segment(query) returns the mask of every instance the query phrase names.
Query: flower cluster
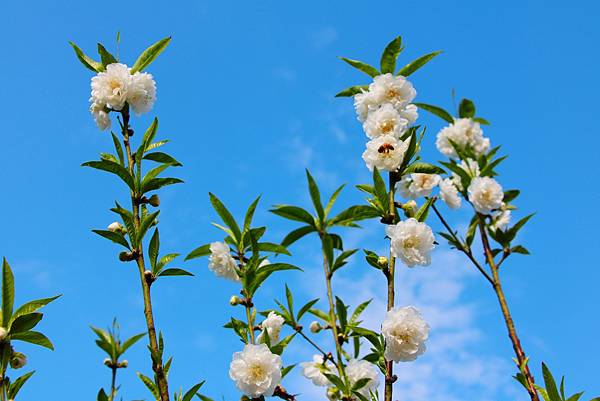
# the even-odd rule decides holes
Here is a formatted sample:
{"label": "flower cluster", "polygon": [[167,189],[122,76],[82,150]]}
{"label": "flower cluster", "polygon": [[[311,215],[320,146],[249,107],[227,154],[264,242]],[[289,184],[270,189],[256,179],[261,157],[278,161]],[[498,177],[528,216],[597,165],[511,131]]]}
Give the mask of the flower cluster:
{"label": "flower cluster", "polygon": [[416,265],[428,266],[431,262],[430,252],[433,250],[435,238],[431,229],[428,225],[413,218],[398,222],[396,225],[390,225],[386,226],[386,235],[390,238],[391,252],[394,257],[398,258],[409,267],[413,267]]}
{"label": "flower cluster", "polygon": [[410,82],[401,75],[395,76],[389,73],[376,76],[367,91],[354,95],[355,107],[359,119],[363,124],[364,131],[370,139],[362,156],[367,166],[371,171],[375,168],[388,171],[396,171],[404,159],[404,155],[409,145],[402,137],[410,125],[414,123],[418,117],[417,108],[411,103],[416,95],[416,91]]}
{"label": "flower cluster", "polygon": [[100,72],[91,79],[91,87],[90,110],[99,128],[104,131],[112,125],[108,114],[112,111],[121,111],[127,103],[137,115],[150,111],[154,104],[156,99],[156,85],[152,75],[148,73],[136,72],[132,75],[130,70],[125,64],[119,63],[113,63],[106,66],[105,71]]}
{"label": "flower cluster", "polygon": [[225,278],[234,281],[239,282],[239,277],[236,270],[236,260],[232,257],[229,246],[223,242],[212,242],[210,246],[209,269],[214,272],[216,276]]}
{"label": "flower cluster", "polygon": [[436,145],[439,151],[448,157],[453,158],[458,158],[457,150],[471,150],[476,156],[480,156],[488,151],[490,146],[490,139],[483,136],[483,132],[479,123],[470,118],[458,118],[451,124],[441,130],[438,134],[436,141]]}

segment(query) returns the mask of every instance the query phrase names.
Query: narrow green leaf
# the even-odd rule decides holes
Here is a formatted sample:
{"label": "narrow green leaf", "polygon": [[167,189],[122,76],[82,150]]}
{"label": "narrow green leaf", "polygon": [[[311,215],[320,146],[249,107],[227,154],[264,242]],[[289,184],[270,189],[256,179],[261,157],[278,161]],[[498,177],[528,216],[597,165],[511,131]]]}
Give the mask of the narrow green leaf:
{"label": "narrow green leaf", "polygon": [[83,51],[77,46],[73,42],[69,41],[69,43],[73,49],[79,61],[87,68],[92,71],[97,72],[101,72],[105,70],[104,66],[99,62],[95,61],[89,57],[85,55]]}
{"label": "narrow green leaf", "polygon": [[9,330],[11,334],[25,332],[33,329],[41,320],[44,314],[40,313],[31,313],[29,314],[23,315],[15,319],[10,325]]}
{"label": "narrow green leaf", "polygon": [[41,333],[33,331],[28,331],[26,332],[17,333],[9,335],[11,340],[17,340],[34,344],[42,346],[52,350],[54,350],[53,345],[47,337]]}
{"label": "narrow green leaf", "polygon": [[402,43],[401,36],[398,36],[391,41],[386,47],[383,52],[380,63],[380,68],[382,73],[389,73],[393,74],[396,68],[397,59],[399,55],[402,50]]}
{"label": "narrow green leaf", "polygon": [[314,227],[315,223],[313,216],[305,210],[299,207],[293,206],[283,205],[275,206],[275,208],[270,210],[273,213],[282,217],[292,220],[306,223]]}
{"label": "narrow green leaf", "polygon": [[233,233],[236,240],[240,242],[241,236],[241,232],[239,227],[237,223],[229,211],[221,201],[213,194],[209,192],[210,201],[213,207],[217,213],[221,218],[226,225],[226,226],[230,228]]}
{"label": "narrow green leaf", "polygon": [[181,163],[171,156],[165,153],[161,152],[154,152],[150,153],[146,153],[143,157],[143,159],[149,160],[174,166],[182,166],[182,164]]}
{"label": "narrow green leaf", "polygon": [[14,277],[11,268],[5,258],[3,259],[2,274],[2,327],[8,327],[8,324],[11,320],[13,312],[14,300],[15,293],[14,290]]}
{"label": "narrow green leaf", "polygon": [[349,59],[344,57],[340,57],[340,59],[357,69],[372,77],[376,77],[376,76],[380,75],[380,72],[374,67],[361,61]]}
{"label": "narrow green leaf", "polygon": [[160,276],[193,276],[193,274],[185,270],[177,268],[170,268],[162,271],[157,275]]}
{"label": "narrow green leaf", "polygon": [[316,231],[314,227],[310,226],[304,226],[290,232],[282,241],[281,245],[285,247],[289,247],[293,243],[297,241],[303,237],[308,234]]}
{"label": "narrow green leaf", "polygon": [[321,197],[319,189],[315,181],[310,173],[307,168],[306,173],[308,184],[309,192],[314,206],[320,221],[323,221],[324,217],[324,210],[321,201]]}
{"label": "narrow green leaf", "polygon": [[123,149],[119,140],[116,135],[112,132],[111,131],[112,140],[113,138],[113,143],[119,159],[120,164],[124,167],[124,156]]}
{"label": "narrow green leaf", "polygon": [[12,317],[12,321],[21,316],[35,312],[44,306],[55,300],[62,295],[58,295],[53,297],[35,300],[24,304],[18,308],[14,313]]}
{"label": "narrow green leaf", "polygon": [[351,97],[368,90],[368,85],[355,85],[357,86],[352,86],[345,89],[344,89],[335,95],[335,97]]}
{"label": "narrow green leaf", "polygon": [[183,180],[176,178],[154,178],[146,183],[142,188],[142,192],[145,193],[162,188],[162,187],[175,184],[181,183],[185,182]]}
{"label": "narrow green leaf", "polygon": [[542,371],[546,389],[548,396],[554,401],[560,401],[560,398],[556,384],[556,383],[550,371],[544,362],[542,365]]}
{"label": "narrow green leaf", "polygon": [[123,353],[126,351],[137,342],[141,339],[147,336],[147,333],[144,332],[133,336],[128,339],[124,341],[121,347],[121,353]]}
{"label": "narrow green leaf", "polygon": [[259,201],[260,201],[260,196],[258,196],[251,204],[247,210],[244,220],[244,231],[246,231],[250,229],[252,220],[257,206]]}
{"label": "narrow green leaf", "polygon": [[159,231],[157,227],[154,232],[152,236],[150,241],[148,250],[149,254],[149,259],[154,272],[155,271],[160,247],[160,240]]}
{"label": "narrow green leaf", "polygon": [[438,51],[422,56],[408,64],[398,71],[397,75],[407,77],[422,67],[432,59],[441,53],[441,51]]}
{"label": "narrow green leaf", "polygon": [[10,386],[8,392],[8,398],[14,400],[22,387],[31,377],[35,372],[36,371],[31,371],[21,376],[14,380],[14,381]]}
{"label": "narrow green leaf", "polygon": [[131,249],[129,244],[123,235],[119,233],[106,230],[93,230],[91,231],[113,242],[121,245],[128,249]]}
{"label": "narrow green leaf", "polygon": [[100,54],[102,64],[106,67],[110,64],[116,63],[118,62],[114,56],[109,52],[106,49],[101,43],[97,44],[99,56]]}
{"label": "narrow green leaf", "polygon": [[185,257],[185,260],[189,260],[204,256],[206,256],[210,254],[210,244],[205,244],[195,249],[191,252]]}
{"label": "narrow green leaf", "polygon": [[414,105],[435,115],[441,118],[447,122],[449,123],[453,123],[454,121],[453,117],[446,111],[443,109],[439,107],[433,105],[422,103],[414,103]]}
{"label": "narrow green leaf", "polygon": [[474,103],[470,100],[466,98],[462,99],[459,105],[459,117],[462,118],[473,118],[475,114],[476,111]]}
{"label": "narrow green leaf", "polygon": [[443,174],[447,173],[441,168],[432,164],[421,162],[414,162],[408,166],[403,172],[403,174],[417,173],[432,174]]}
{"label": "narrow green leaf", "polygon": [[132,74],[139,71],[143,71],[149,64],[153,62],[156,58],[168,45],[172,37],[168,37],[158,41],[146,49],[138,58],[134,64],[131,69]]}
{"label": "narrow green leaf", "polygon": [[118,163],[106,160],[102,160],[100,161],[91,161],[83,163],[82,166],[89,167],[109,172],[114,174],[121,178],[128,186],[130,189],[135,190],[134,180],[128,170]]}

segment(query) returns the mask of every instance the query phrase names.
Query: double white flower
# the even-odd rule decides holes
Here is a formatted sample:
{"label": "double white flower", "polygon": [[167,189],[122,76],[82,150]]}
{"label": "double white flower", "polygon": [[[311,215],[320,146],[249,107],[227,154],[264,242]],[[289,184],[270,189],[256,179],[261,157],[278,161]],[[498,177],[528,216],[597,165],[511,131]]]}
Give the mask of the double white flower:
{"label": "double white flower", "polygon": [[253,345],[255,344],[247,344],[243,351],[234,353],[229,372],[230,377],[235,383],[238,389],[247,396],[253,398],[257,398],[261,396],[272,396],[275,389],[279,384],[281,380],[281,375],[282,361],[279,355],[273,354],[265,344]]}
{"label": "double white flower", "polygon": [[379,385],[379,373],[373,364],[365,360],[352,359],[348,363],[345,369],[346,374],[352,386],[362,379],[369,379],[365,386],[358,390],[362,395],[370,399],[370,391],[375,392]]}
{"label": "double white flower", "polygon": [[327,386],[331,383],[324,374],[325,373],[331,374],[336,367],[330,362],[326,362],[324,363],[322,355],[314,355],[312,362],[303,362],[300,364],[303,370],[302,371],[303,376],[312,381],[313,384],[317,386]]}
{"label": "double white flower", "polygon": [[392,360],[396,362],[405,361],[403,362],[412,361],[425,352],[426,348],[425,342],[428,338],[429,332],[429,326],[422,317],[419,311],[415,307],[410,306],[401,308],[395,308],[387,312],[386,318],[382,324],[382,333],[385,339],[386,346],[384,355],[387,360]]}
{"label": "double white flower", "polygon": [[431,228],[424,223],[420,222],[413,218],[398,222],[396,225],[390,225],[386,226],[386,233],[390,239],[391,251],[393,256],[400,259],[409,267],[413,267],[416,265],[429,265],[431,262],[430,254],[434,247],[434,243],[435,239]]}
{"label": "double white flower", "polygon": [[453,144],[462,149],[470,148],[478,157],[487,152],[490,146],[490,142],[489,138],[485,138],[479,123],[469,118],[461,118],[453,120],[454,122],[440,131],[437,136],[436,145],[439,151],[448,157],[453,158],[459,158]]}
{"label": "double white flower", "polygon": [[404,199],[417,199],[417,198],[430,195],[434,187],[438,185],[441,179],[439,175],[435,174],[417,173],[413,173],[403,177],[401,181],[396,184],[396,188]]}
{"label": "double white flower", "polygon": [[281,329],[284,323],[284,318],[272,311],[270,311],[266,319],[260,324],[261,332],[258,337],[258,341],[261,342],[265,331],[268,333],[269,340],[271,344],[279,343]]}
{"label": "double white flower", "polygon": [[235,260],[231,255],[229,246],[225,243],[219,242],[214,242],[210,244],[210,250],[211,254],[209,257],[209,269],[214,272],[217,277],[222,277],[234,281],[239,281],[240,280],[236,270],[237,265]]}
{"label": "double white flower", "polygon": [[504,195],[503,190],[499,183],[492,178],[488,177],[476,177],[472,179],[467,191],[468,191],[469,200],[477,212],[487,215],[491,213],[492,211],[501,207]]}
{"label": "double white flower", "polygon": [[362,157],[371,172],[375,167],[379,170],[394,171],[398,169],[404,158],[404,155],[408,147],[407,141],[403,141],[391,135],[383,135],[375,138],[367,143],[367,147],[362,156]]}
{"label": "double white flower", "polygon": [[151,74],[145,73],[137,72],[132,75],[129,68],[125,64],[117,63],[106,65],[106,70],[93,77],[91,81],[91,87],[90,110],[99,128],[102,130],[108,129],[111,123],[108,113],[112,110],[121,111],[127,102],[136,114],[147,113],[154,105],[156,98],[156,85]]}
{"label": "double white flower", "polygon": [[440,195],[442,199],[450,208],[455,209],[461,207],[462,200],[459,195],[457,187],[455,185],[453,179],[447,178],[442,180],[439,184],[440,190]]}

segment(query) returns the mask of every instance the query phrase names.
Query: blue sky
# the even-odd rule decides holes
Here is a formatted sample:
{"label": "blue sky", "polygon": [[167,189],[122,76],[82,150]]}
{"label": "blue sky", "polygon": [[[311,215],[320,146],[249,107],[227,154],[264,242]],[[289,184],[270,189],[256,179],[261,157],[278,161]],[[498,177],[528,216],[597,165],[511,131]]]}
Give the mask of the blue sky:
{"label": "blue sky", "polygon": [[[600,394],[597,360],[600,355],[598,309],[597,215],[593,207],[599,199],[597,118],[599,14],[598,2],[508,1],[492,5],[473,1],[417,2],[305,2],[301,5],[271,1],[237,2],[131,2],[108,4],[75,1],[29,2],[4,2],[0,18],[4,59],[0,66],[3,151],[0,251],[15,268],[18,302],[60,293],[65,296],[49,307],[41,327],[54,341],[56,352],[19,346],[29,357],[29,367],[38,371],[21,395],[23,400],[75,401],[94,398],[99,387],[108,385],[109,375],[87,325],[106,326],[117,315],[125,335],[143,331],[142,302],[134,269],[116,261],[117,248],[89,232],[114,220],[107,208],[128,195],[113,178],[78,166],[110,148],[110,137],[96,129],[88,111],[90,73],[77,62],[66,41],[73,40],[90,54],[99,40],[114,50],[115,32],[121,31],[121,58],[130,64],[144,47],[163,36],[173,35],[172,45],[149,69],[158,82],[158,101],[151,115],[160,116],[160,137],[172,139],[168,150],[185,165],[177,172],[187,183],[162,191],[161,238],[164,250],[187,253],[197,245],[222,238],[210,224],[216,218],[208,203],[207,191],[215,192],[239,216],[257,194],[264,195],[257,221],[270,226],[270,239],[279,240],[292,226],[265,211],[272,204],[288,202],[308,205],[303,168],[311,168],[326,194],[342,183],[366,183],[370,177],[360,158],[365,139],[349,101],[332,98],[342,88],[366,79],[337,59],[338,54],[375,63],[384,44],[401,33],[406,46],[399,63],[440,48],[444,53],[412,77],[420,101],[452,108],[451,91],[475,100],[481,115],[493,123],[484,132],[510,156],[501,169],[503,186],[522,189],[519,214],[538,212],[519,237],[533,256],[512,258],[503,270],[505,287],[524,346],[539,377],[539,362],[546,361],[556,374],[565,373],[570,391],[586,390],[589,397]],[[433,325],[430,352],[416,363],[401,367],[397,398],[407,401],[527,399],[512,381],[511,350],[494,296],[463,258],[439,246],[432,267],[399,272],[399,302],[419,305]],[[206,392],[217,399],[236,400],[237,394],[226,373],[231,354],[240,347],[233,335],[220,327],[234,311],[227,303],[236,286],[213,278],[203,259],[179,265],[195,272],[196,277],[165,279],[155,287],[156,321],[165,334],[168,354],[176,355],[170,383],[173,390],[207,378]],[[266,309],[281,296],[285,279],[302,301],[323,294],[318,284],[306,278],[320,274],[317,243],[307,241],[292,249],[306,274],[288,274],[270,282],[257,301]],[[375,325],[381,316],[383,281],[357,257],[333,285],[352,304],[375,297],[366,321]],[[127,356],[131,366],[120,376],[125,400],[150,399],[134,372],[150,373],[144,346],[138,345]],[[348,233],[348,246],[384,250],[381,228],[375,224]],[[439,158],[432,143],[442,123],[422,112],[420,121],[429,127],[423,155],[431,161]],[[295,371],[285,383],[291,392],[303,392],[308,400],[321,397]],[[311,357],[298,341],[286,356],[286,364]],[[350,184],[341,201],[345,206],[362,200]],[[467,213],[455,212],[449,217],[457,227],[468,221]],[[150,116],[133,121],[139,131],[147,126]]]}

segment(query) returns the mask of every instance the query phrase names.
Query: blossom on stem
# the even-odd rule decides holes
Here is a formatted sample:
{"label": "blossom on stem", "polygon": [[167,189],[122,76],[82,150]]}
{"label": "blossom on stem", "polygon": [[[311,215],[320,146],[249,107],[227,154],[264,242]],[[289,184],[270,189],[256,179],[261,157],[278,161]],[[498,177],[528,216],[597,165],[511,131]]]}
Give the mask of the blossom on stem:
{"label": "blossom on stem", "polygon": [[241,352],[234,353],[229,372],[230,377],[235,383],[238,389],[246,395],[252,398],[256,398],[262,396],[272,396],[275,389],[279,384],[281,380],[281,374],[282,362],[280,356],[272,353],[269,349],[266,344],[247,344]]}
{"label": "blossom on stem", "polygon": [[127,100],[128,91],[131,80],[131,75],[128,68],[125,64],[117,63],[106,65],[106,70],[93,77],[91,81],[91,101],[100,105],[106,105],[108,108],[119,111],[123,108]]}
{"label": "blossom on stem", "polygon": [[408,127],[409,121],[405,118],[390,104],[386,103],[376,110],[370,113],[363,125],[364,131],[369,138],[373,138],[384,135],[391,135],[397,138],[399,138],[406,129]]}
{"label": "blossom on stem", "polygon": [[362,157],[371,172],[375,167],[380,170],[393,171],[397,170],[402,162],[408,146],[407,142],[398,139],[391,135],[385,135],[374,138],[365,145],[367,147],[362,156]]}
{"label": "blossom on stem", "polygon": [[420,222],[413,218],[398,222],[396,225],[390,225],[386,226],[386,233],[390,240],[391,252],[393,256],[398,258],[409,267],[413,267],[416,265],[429,265],[431,261],[430,253],[434,247],[435,238],[430,227],[424,223]]}
{"label": "blossom on stem", "polygon": [[376,104],[390,103],[396,110],[401,111],[416,97],[416,91],[410,81],[408,81],[404,76],[395,76],[389,72],[375,77],[369,88],[369,92],[373,94]]}
{"label": "blossom on stem", "polygon": [[111,121],[109,116],[109,112],[104,104],[94,102],[90,105],[90,111],[99,129],[103,131],[111,127]]}
{"label": "blossom on stem", "polygon": [[438,134],[436,140],[436,146],[441,153],[451,158],[459,158],[455,145],[461,150],[469,149],[473,151],[475,155],[479,156],[487,152],[490,146],[490,139],[483,136],[483,132],[479,123],[469,118],[457,118],[453,123],[448,126],[443,128]]}
{"label": "blossom on stem", "polygon": [[209,269],[214,272],[216,276],[225,278],[234,281],[239,281],[239,277],[236,270],[236,261],[231,255],[229,246],[225,243],[221,242],[214,242],[210,244],[210,250],[211,254],[209,258]]}
{"label": "blossom on stem", "polygon": [[132,75],[130,85],[128,89],[128,93],[127,100],[136,114],[140,114],[145,113],[151,110],[156,100],[156,84],[151,74],[137,72]]}
{"label": "blossom on stem", "polygon": [[282,317],[273,311],[270,311],[266,319],[259,325],[262,330],[258,337],[259,343],[262,339],[266,330],[271,344],[279,343],[280,334],[284,321],[283,317]]}
{"label": "blossom on stem", "polygon": [[490,214],[493,210],[498,209],[502,206],[502,202],[504,195],[502,187],[492,177],[476,177],[472,179],[467,191],[469,199],[476,211],[485,215]]}
{"label": "blossom on stem", "polygon": [[303,362],[300,364],[303,370],[302,371],[303,376],[312,381],[313,384],[317,386],[327,386],[331,384],[324,373],[332,373],[335,367],[331,362],[324,361],[322,355],[313,355],[313,362]]}
{"label": "blossom on stem", "polygon": [[425,196],[429,196],[431,193],[433,188],[438,185],[441,179],[439,175],[435,174],[417,173],[413,173],[403,177],[396,185],[396,189],[404,199],[414,199]]}
{"label": "blossom on stem", "polygon": [[348,363],[345,370],[346,374],[352,386],[362,379],[369,379],[365,386],[358,390],[359,393],[366,397],[370,397],[370,391],[375,392],[379,385],[379,372],[373,364],[365,360],[352,359]]}
{"label": "blossom on stem", "polygon": [[458,194],[458,190],[455,185],[452,179],[447,178],[442,180],[439,184],[440,190],[440,195],[442,199],[450,208],[455,209],[461,207],[462,200]]}
{"label": "blossom on stem", "polygon": [[395,308],[387,312],[385,319],[382,325],[382,333],[385,339],[386,346],[384,355],[387,360],[392,360],[396,362],[403,361],[412,361],[425,352],[426,348],[425,343],[429,334],[429,326],[422,317],[419,311],[415,307],[410,306],[401,308]]}
{"label": "blossom on stem", "polygon": [[490,229],[494,230],[499,230],[503,231],[507,228],[510,223],[511,219],[511,210],[507,209],[492,213],[492,224],[490,225]]}

